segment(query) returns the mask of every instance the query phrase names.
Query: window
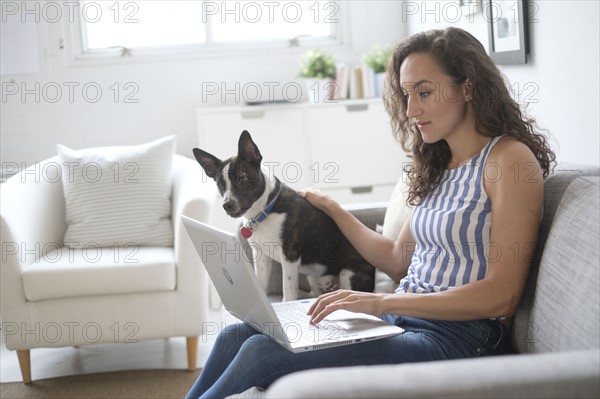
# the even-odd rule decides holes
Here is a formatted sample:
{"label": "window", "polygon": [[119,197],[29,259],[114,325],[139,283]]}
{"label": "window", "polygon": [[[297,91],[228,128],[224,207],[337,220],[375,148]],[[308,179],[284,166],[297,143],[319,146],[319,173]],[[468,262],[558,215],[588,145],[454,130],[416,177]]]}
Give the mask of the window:
{"label": "window", "polygon": [[200,48],[214,48],[219,46],[244,45],[260,43],[267,43],[283,45],[297,45],[304,40],[325,39],[336,39],[341,14],[339,3],[329,1],[146,1],[84,1],[80,3],[81,47],[83,53],[105,53],[120,48],[122,56],[150,49],[156,50],[165,46],[185,46],[194,45]]}
{"label": "window", "polygon": [[202,43],[206,41],[204,27],[200,20],[202,3],[191,1],[171,1],[169,5],[164,1],[143,1],[117,2],[105,1],[97,2],[85,1],[82,7],[81,14],[84,34],[83,41],[86,49],[98,49],[114,47],[122,47],[131,48]]}

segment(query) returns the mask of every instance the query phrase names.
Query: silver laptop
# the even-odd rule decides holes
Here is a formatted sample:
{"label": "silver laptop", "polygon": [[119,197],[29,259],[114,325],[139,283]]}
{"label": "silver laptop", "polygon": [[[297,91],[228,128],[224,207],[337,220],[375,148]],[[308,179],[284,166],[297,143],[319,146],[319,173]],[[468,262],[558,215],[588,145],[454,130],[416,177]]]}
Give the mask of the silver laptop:
{"label": "silver laptop", "polygon": [[314,299],[274,303],[270,303],[255,274],[250,261],[238,237],[182,215],[183,223],[226,309],[236,317],[252,327],[268,336],[292,352],[300,352],[356,343],[393,336],[404,332],[402,328],[388,323],[374,316],[341,310],[334,312],[317,325],[309,324],[310,317],[306,313]]}

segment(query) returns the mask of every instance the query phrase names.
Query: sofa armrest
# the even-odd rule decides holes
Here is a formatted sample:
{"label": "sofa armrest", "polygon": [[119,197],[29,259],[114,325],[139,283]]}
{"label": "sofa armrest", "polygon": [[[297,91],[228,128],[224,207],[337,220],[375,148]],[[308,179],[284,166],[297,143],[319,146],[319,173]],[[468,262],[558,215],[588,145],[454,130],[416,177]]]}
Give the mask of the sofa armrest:
{"label": "sofa armrest", "polygon": [[0,224],[1,250],[0,273],[1,313],[4,320],[17,320],[21,318],[14,313],[23,311],[26,302],[21,274],[24,268],[35,262],[48,251],[62,247],[66,227],[65,216],[65,208],[60,166],[57,156],[33,165],[10,178],[0,185]]}
{"label": "sofa armrest", "polygon": [[388,206],[388,202],[374,202],[372,203],[356,204],[348,205],[344,205],[344,209],[348,210],[351,213],[365,225],[375,231],[378,225],[383,225],[386,211]]}
{"label": "sofa armrest", "polygon": [[208,319],[209,299],[209,281],[206,271],[196,250],[181,221],[181,216],[184,215],[197,220],[208,223],[217,195],[215,184],[211,181],[202,181],[201,167],[194,160],[175,154],[172,175],[173,179],[172,198],[172,219],[174,235],[174,249],[177,268],[177,291],[183,308],[196,309],[193,317],[187,317],[185,329],[196,331],[201,331],[202,323]]}
{"label": "sofa armrest", "polygon": [[[200,167],[196,162],[190,159],[179,155],[174,155],[173,170],[172,175],[173,179],[172,198],[172,218],[176,259],[178,264],[191,262],[197,263],[198,258],[197,254],[186,233],[181,220],[182,215],[204,222],[209,222],[211,212],[217,197],[217,193],[214,183],[207,181],[202,181],[202,175]],[[183,245],[189,241],[189,245]]]}
{"label": "sofa armrest", "polygon": [[[208,222],[210,217],[211,211],[217,198],[217,194],[214,182],[202,181],[202,175],[200,167],[196,162],[190,159],[176,154],[174,157],[172,177],[173,178],[172,195],[172,219],[174,235],[175,250],[178,263],[187,258],[184,248],[180,247],[182,237],[187,237],[181,221],[181,216],[184,215],[203,222]],[[194,254],[196,250],[189,248]]]}
{"label": "sofa armrest", "polygon": [[424,363],[383,366],[367,366],[343,368],[319,369],[291,374],[276,381],[266,392],[266,398],[412,398],[416,397],[439,398],[484,398],[515,397],[532,398],[597,397],[600,393],[600,350],[592,350],[526,355],[516,355]]}
{"label": "sofa armrest", "polygon": [[[13,176],[0,186],[0,212],[5,228],[23,253],[19,260],[24,265],[34,262],[49,243],[53,248],[62,246],[66,228],[64,195],[61,177],[61,167],[56,156],[33,165]],[[4,251],[7,246],[2,246]],[[6,241],[3,235],[3,243]]]}

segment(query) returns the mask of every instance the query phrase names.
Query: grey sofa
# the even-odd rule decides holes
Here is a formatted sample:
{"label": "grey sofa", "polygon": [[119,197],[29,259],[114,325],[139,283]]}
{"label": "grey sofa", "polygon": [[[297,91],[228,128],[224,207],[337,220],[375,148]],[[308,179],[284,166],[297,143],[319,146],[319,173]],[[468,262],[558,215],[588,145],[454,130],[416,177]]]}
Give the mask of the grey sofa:
{"label": "grey sofa", "polygon": [[[545,181],[544,213],[537,245],[526,290],[511,329],[511,341],[513,353],[503,356],[389,366],[374,366],[320,369],[295,373],[279,379],[265,392],[254,389],[244,393],[243,397],[290,398],[412,398],[417,397],[486,398],[515,397],[538,398],[600,398],[600,280],[599,225],[600,184],[598,167],[560,166]],[[366,224],[373,228],[384,221],[385,207],[354,207],[353,213]],[[281,274],[274,272],[269,293],[277,295],[280,289]]]}

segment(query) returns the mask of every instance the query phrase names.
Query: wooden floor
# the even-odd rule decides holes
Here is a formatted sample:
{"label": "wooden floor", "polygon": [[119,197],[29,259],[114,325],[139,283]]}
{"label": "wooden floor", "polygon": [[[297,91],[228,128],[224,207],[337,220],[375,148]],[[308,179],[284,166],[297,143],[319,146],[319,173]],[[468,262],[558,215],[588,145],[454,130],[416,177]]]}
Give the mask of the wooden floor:
{"label": "wooden floor", "polygon": [[[121,344],[108,344],[90,345],[78,347],[52,348],[40,348],[31,350],[32,380],[61,376],[130,369],[134,370],[147,369],[187,369],[186,341],[184,337],[177,337],[168,339],[146,341],[137,343]],[[0,382],[13,382],[22,380],[16,352],[7,350],[3,341],[0,353]],[[198,355],[197,366],[202,368],[212,347],[215,336],[207,336],[200,336],[198,344]],[[219,312],[212,312],[211,319],[220,320]]]}

